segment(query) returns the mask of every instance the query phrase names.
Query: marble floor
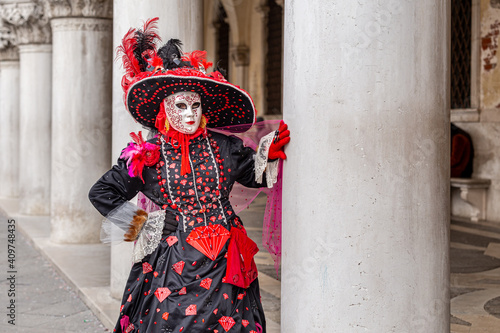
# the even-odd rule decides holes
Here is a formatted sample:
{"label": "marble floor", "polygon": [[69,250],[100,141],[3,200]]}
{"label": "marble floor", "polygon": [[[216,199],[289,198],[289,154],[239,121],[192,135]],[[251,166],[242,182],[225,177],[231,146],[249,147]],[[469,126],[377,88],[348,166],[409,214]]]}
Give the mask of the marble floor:
{"label": "marble floor", "polygon": [[451,272],[450,281],[451,313],[451,333],[495,333],[500,332],[500,224],[483,221],[476,223],[453,217],[450,228],[450,239]]}

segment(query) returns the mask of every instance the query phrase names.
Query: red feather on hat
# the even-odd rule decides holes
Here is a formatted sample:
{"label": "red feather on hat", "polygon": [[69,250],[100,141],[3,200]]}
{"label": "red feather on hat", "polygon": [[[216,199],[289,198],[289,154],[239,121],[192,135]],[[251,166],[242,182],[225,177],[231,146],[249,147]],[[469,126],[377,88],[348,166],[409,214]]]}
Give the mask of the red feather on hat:
{"label": "red feather on hat", "polygon": [[122,45],[117,47],[117,58],[121,56],[123,64],[123,68],[125,69],[126,73],[129,77],[133,77],[140,72],[139,61],[135,58],[134,53],[135,48],[136,49],[137,45],[137,41],[135,37],[137,31],[132,27],[125,35],[122,40]]}
{"label": "red feather on hat", "polygon": [[189,61],[193,67],[198,68],[199,68],[200,64],[204,67],[205,71],[206,70],[214,64],[211,62],[207,62],[206,57],[207,51],[196,50],[190,53],[185,53],[183,57],[182,56],[182,60],[187,61]]}
{"label": "red feather on hat", "polygon": [[148,65],[148,60],[156,57],[156,42],[160,40],[160,38],[157,32],[157,25],[158,17],[147,20],[144,24],[142,29],[137,30],[132,28],[131,27],[122,39],[122,44],[117,47],[117,58],[121,56],[123,67],[126,72],[122,79],[122,88],[126,91],[130,83],[135,76],[145,71]]}

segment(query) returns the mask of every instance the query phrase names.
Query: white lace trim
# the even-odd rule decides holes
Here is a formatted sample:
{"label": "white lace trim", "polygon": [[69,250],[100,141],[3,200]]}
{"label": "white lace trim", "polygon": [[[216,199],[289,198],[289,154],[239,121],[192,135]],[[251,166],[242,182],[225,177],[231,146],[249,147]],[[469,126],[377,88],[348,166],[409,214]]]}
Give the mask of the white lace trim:
{"label": "white lace trim", "polygon": [[267,187],[272,189],[273,185],[277,182],[278,173],[278,169],[279,159],[272,161],[268,161],[268,164],[266,169],[266,173]]}
{"label": "white lace trim", "polygon": [[136,242],[134,248],[133,252],[132,259],[134,263],[141,261],[145,256],[151,254],[157,247],[161,239],[163,231],[165,216],[165,210],[159,210],[154,212],[149,213],[147,221],[144,224],[139,234]]}
{"label": "white lace trim", "polygon": [[266,174],[266,180],[268,188],[272,188],[274,184],[277,180],[278,170],[278,164],[279,160],[272,161],[268,161],[268,153],[274,137],[275,133],[276,132],[272,132],[267,135],[261,138],[255,157],[255,168],[254,166],[256,181],[257,182],[262,184],[264,171]]}

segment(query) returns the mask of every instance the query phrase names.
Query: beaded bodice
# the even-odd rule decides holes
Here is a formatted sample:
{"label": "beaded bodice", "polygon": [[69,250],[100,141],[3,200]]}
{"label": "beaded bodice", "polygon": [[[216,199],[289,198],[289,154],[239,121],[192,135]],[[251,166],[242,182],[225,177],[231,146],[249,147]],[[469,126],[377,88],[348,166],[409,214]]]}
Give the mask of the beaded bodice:
{"label": "beaded bodice", "polygon": [[[155,139],[155,143],[161,146],[161,153],[159,162],[154,166],[144,169],[144,178],[146,182],[142,192],[162,208],[176,214],[179,222],[179,229],[186,231],[199,226],[211,224],[226,224],[236,216],[229,202],[229,194],[233,184],[238,178],[238,172],[242,170],[235,164],[241,159],[242,149],[250,149],[242,146],[235,146],[228,144],[226,136],[210,133],[206,136],[202,135],[190,141],[189,150],[189,160],[191,172],[181,176],[181,148],[176,146],[176,142],[168,142],[163,137]],[[251,168],[250,172],[253,173],[253,162]]]}
{"label": "beaded bodice", "polygon": [[184,231],[202,225],[218,222],[227,224],[228,219],[233,213],[227,198],[222,196],[221,190],[223,185],[227,188],[227,176],[224,172],[224,166],[217,143],[212,138],[200,136],[189,146],[189,161],[191,169],[191,173],[180,175],[181,161],[181,148],[175,148],[173,144],[161,138],[162,154],[161,161],[156,169],[157,174],[161,176],[161,195],[167,202],[166,209],[176,210],[179,217],[179,221]]}
{"label": "beaded bodice", "polygon": [[120,158],[116,165],[101,178],[92,188],[89,195],[94,206],[105,216],[131,199],[140,191],[160,207],[175,214],[179,222],[178,229],[186,232],[196,227],[211,224],[228,224],[236,217],[229,201],[229,194],[235,181],[247,187],[258,187],[265,186],[265,179],[262,184],[256,182],[255,177],[254,162],[255,150],[244,146],[242,141],[238,138],[208,131],[208,135],[201,135],[190,140],[189,147],[189,160],[191,172],[181,175],[182,149],[174,142],[168,142],[162,137],[155,138],[148,141],[161,147],[159,160],[153,165],[144,167],[142,174],[144,182],[138,177],[130,176],[126,160]]}

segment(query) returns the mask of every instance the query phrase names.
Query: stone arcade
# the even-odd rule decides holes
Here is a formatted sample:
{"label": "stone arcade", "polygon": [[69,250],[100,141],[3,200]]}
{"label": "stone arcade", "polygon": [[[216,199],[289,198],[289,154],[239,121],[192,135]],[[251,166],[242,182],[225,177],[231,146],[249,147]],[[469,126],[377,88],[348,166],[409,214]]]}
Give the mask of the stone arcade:
{"label": "stone arcade", "polygon": [[[124,110],[120,81],[123,69],[114,61],[114,50],[129,27],[138,26],[149,17],[160,16],[160,35],[181,38],[185,50],[206,49],[210,60],[224,55],[231,80],[255,96],[255,104],[265,118],[285,117],[293,133],[285,164],[281,326],[281,332],[445,332],[449,330],[449,226],[450,208],[449,165],[449,0],[354,2],[349,1],[261,0],[151,0],[144,2],[129,0],[0,0],[0,198],[16,198],[21,215],[50,216],[51,231],[49,244],[97,244],[101,219],[86,199],[89,187],[115,161],[129,140],[128,133],[141,129]],[[499,142],[492,139],[500,121],[498,69],[482,66],[487,53],[476,53],[471,109],[451,111],[451,118],[472,133],[478,148],[475,176],[490,179],[486,220],[500,223],[500,208],[493,203],[500,194]],[[129,268],[130,244],[121,244],[99,250],[112,258],[104,260],[110,281],[105,290],[113,297],[120,298]],[[473,51],[478,49],[479,36],[489,36],[488,52],[496,51],[498,34],[489,34],[500,17],[500,9],[485,0],[474,0]],[[268,66],[269,50],[281,50],[281,43],[267,37],[283,35],[283,58],[277,57],[278,65]],[[267,96],[282,96],[282,113],[273,111]],[[455,199],[459,213],[471,208]],[[280,21],[283,14],[282,32],[268,24]],[[496,57],[490,57],[487,63],[496,62]],[[91,289],[81,292],[89,297]]]}

